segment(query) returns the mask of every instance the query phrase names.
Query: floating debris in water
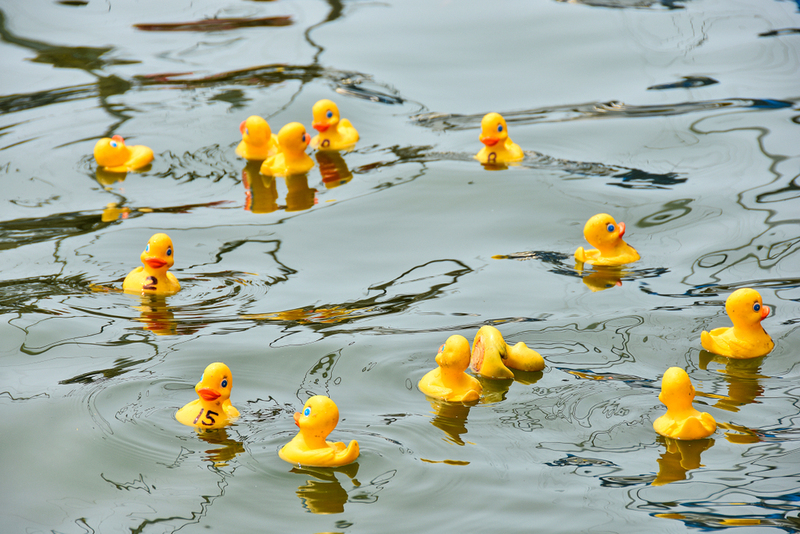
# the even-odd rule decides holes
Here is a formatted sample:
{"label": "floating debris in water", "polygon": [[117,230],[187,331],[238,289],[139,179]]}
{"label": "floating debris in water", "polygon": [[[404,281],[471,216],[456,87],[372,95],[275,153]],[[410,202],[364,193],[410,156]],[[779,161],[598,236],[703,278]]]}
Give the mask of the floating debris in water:
{"label": "floating debris in water", "polygon": [[199,32],[214,31],[224,31],[249,27],[271,27],[286,26],[294,24],[290,16],[278,16],[276,17],[252,18],[230,18],[210,19],[178,23],[150,23],[134,24],[133,27],[143,31],[195,31]]}

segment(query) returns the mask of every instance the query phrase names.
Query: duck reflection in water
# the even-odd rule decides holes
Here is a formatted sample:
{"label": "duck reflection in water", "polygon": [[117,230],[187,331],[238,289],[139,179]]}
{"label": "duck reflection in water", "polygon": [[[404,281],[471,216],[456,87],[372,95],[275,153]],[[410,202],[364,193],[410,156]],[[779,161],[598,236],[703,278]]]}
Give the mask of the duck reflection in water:
{"label": "duck reflection in water", "polygon": [[728,396],[706,394],[698,391],[698,396],[717,399],[715,407],[734,412],[739,412],[739,407],[757,402],[757,398],[763,395],[764,389],[758,380],[767,377],[758,373],[764,360],[764,356],[748,359],[732,359],[703,350],[699,354],[699,367],[704,370],[708,369],[709,364],[714,363],[724,364],[725,369],[718,369],[719,373],[723,374],[728,386]]}
{"label": "duck reflection in water", "polygon": [[143,328],[158,335],[183,335],[196,333],[200,327],[182,324],[174,316],[173,308],[167,304],[167,297],[163,295],[154,295],[146,294],[139,296],[130,296],[139,300],[140,304],[132,307],[140,312],[140,316],[136,319],[143,324]]}
{"label": "duck reflection in water", "polygon": [[580,262],[576,262],[575,269],[583,282],[592,292],[597,292],[601,291],[622,285],[622,278],[626,276],[630,276],[630,272],[625,271],[621,268],[616,266],[595,266],[589,270],[584,268],[585,263]]}
{"label": "duck reflection in water", "polygon": [[102,167],[98,167],[96,170],[95,177],[98,183],[105,188],[108,189],[117,182],[124,182],[128,172],[115,172],[109,171]]}
{"label": "duck reflection in water", "polygon": [[215,448],[206,450],[204,458],[210,462],[216,467],[220,467],[227,466],[229,461],[245,451],[243,443],[229,437],[228,432],[226,428],[209,429],[201,428],[196,428],[198,437],[202,440],[210,444],[220,446]]}
{"label": "duck reflection in water", "polygon": [[460,446],[465,446],[465,441],[460,437],[468,432],[466,424],[471,405],[434,399],[429,397],[428,399],[432,407],[434,416],[430,423],[441,430],[448,436],[448,440]]}
{"label": "duck reflection in water", "polygon": [[321,176],[326,189],[332,189],[345,184],[352,180],[353,176],[342,156],[338,151],[317,151],[315,155],[320,171]]}
{"label": "duck reflection in water", "polygon": [[278,196],[275,180],[274,176],[267,176],[260,174],[260,162],[254,161],[249,161],[242,171],[242,183],[245,189],[245,210],[255,213],[270,213],[275,211],[279,208],[277,202]]}
{"label": "duck reflection in water", "polygon": [[303,508],[314,514],[335,514],[344,512],[344,506],[348,499],[348,494],[336,476],[337,472],[345,474],[350,479],[355,487],[360,487],[360,482],[355,478],[359,468],[358,462],[339,467],[295,467],[291,469],[292,473],[313,477],[318,480],[310,479],[298,487],[296,494],[301,501]]}
{"label": "duck reflection in water", "polygon": [[658,460],[659,470],[651,485],[656,486],[665,485],[669,483],[686,479],[686,472],[702,467],[701,460],[701,453],[711,448],[715,443],[714,439],[710,438],[695,440],[679,440],[666,437],[658,436],[657,440],[667,448]]}
{"label": "duck reflection in water", "polygon": [[309,209],[317,203],[316,194],[317,190],[308,186],[308,174],[297,174],[284,177],[288,191],[286,195],[286,212],[297,211],[301,211]]}

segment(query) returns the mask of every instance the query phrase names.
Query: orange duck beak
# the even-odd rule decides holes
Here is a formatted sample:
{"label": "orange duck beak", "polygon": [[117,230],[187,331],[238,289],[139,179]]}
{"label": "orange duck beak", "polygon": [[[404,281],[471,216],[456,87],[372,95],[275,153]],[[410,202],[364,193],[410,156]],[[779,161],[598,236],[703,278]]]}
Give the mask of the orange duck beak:
{"label": "orange duck beak", "polygon": [[764,305],[762,305],[761,310],[761,318],[762,320],[766,318],[771,312],[771,310],[768,306]]}
{"label": "orange duck beak", "polygon": [[299,427],[299,419],[301,416],[302,415],[298,412],[295,412],[293,417],[294,419],[295,424]]}
{"label": "orange duck beak", "polygon": [[498,143],[499,139],[498,138],[490,137],[486,136],[488,137],[482,137],[481,136],[480,141],[487,146],[491,147]]}
{"label": "orange duck beak", "polygon": [[619,233],[619,237],[622,238],[625,232],[626,228],[626,227],[624,222],[618,222]]}
{"label": "orange duck beak", "polygon": [[329,124],[325,123],[313,123],[313,128],[321,133],[325,132],[330,126]]}
{"label": "orange duck beak", "polygon": [[219,398],[221,394],[209,388],[200,388],[197,392],[200,397],[204,400],[209,401],[213,401]]}
{"label": "orange duck beak", "polygon": [[149,258],[145,260],[145,262],[150,267],[154,269],[159,269],[167,265],[167,262],[161,259],[157,258]]}

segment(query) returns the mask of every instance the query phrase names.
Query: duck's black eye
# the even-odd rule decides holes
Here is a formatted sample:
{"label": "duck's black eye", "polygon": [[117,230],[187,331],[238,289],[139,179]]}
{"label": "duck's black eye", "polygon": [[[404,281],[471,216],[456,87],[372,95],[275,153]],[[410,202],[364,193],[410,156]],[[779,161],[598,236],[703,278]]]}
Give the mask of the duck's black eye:
{"label": "duck's black eye", "polygon": [[245,130],[245,134],[249,136],[250,135],[249,132],[249,128],[246,127]]}
{"label": "duck's black eye", "polygon": [[332,111],[329,110],[326,115],[328,119],[332,118],[333,114]]}
{"label": "duck's black eye", "polygon": [[166,254],[167,256],[171,256],[172,254],[172,249],[170,248],[168,248]]}
{"label": "duck's black eye", "polygon": [[228,383],[227,379],[223,379],[221,383],[221,387],[224,388],[226,388],[228,384]]}
{"label": "duck's black eye", "polygon": [[607,226],[608,233],[609,232],[613,232],[615,229],[615,225],[611,223],[610,222]]}
{"label": "duck's black eye", "polygon": [[755,312],[759,312],[761,308],[761,305],[757,302],[753,304],[753,309]]}
{"label": "duck's black eye", "polygon": [[503,131],[503,125],[501,124],[499,124],[497,128],[498,133]]}

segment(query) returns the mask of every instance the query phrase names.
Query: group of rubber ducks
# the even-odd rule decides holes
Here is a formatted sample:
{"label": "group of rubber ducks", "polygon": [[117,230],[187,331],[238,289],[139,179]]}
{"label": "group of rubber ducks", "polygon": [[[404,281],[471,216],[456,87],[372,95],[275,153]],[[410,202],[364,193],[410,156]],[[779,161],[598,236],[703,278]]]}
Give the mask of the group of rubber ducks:
{"label": "group of rubber ducks", "polygon": [[[417,385],[430,398],[456,403],[473,403],[481,398],[483,389],[480,381],[465,372],[468,368],[476,375],[490,379],[514,379],[514,370],[541,371],[546,366],[543,357],[522,342],[509,346],[497,328],[488,325],[479,329],[471,346],[462,335],[451,335],[440,348],[435,358],[438,367],[424,375]],[[242,138],[235,153],[248,161],[261,162],[260,172],[268,177],[307,173],[315,164],[305,151],[309,145],[321,151],[353,149],[360,137],[350,121],[341,118],[336,104],[326,98],[313,105],[313,128],[320,133],[311,139],[300,122],[287,123],[276,136],[265,119],[252,115],[239,125]],[[330,398],[318,395],[310,398],[294,417],[299,433],[278,452],[281,458],[291,463],[308,466],[340,466],[353,462],[360,455],[358,443],[327,442],[326,438],[335,428],[339,419],[338,407]],[[701,345],[710,352],[735,359],[755,358],[769,353],[775,345],[760,323],[770,312],[757,291],[745,287],[732,293],[726,300],[726,311],[734,325],[701,332]],[[674,439],[695,440],[710,436],[716,430],[716,422],[710,414],[700,412],[692,406],[695,391],[685,370],[672,366],[664,374],[659,398],[668,410],[652,424],[658,434]],[[198,428],[220,428],[235,420],[240,414],[231,403],[232,373],[224,363],[208,365],[195,389],[199,397],[176,412],[178,422]],[[638,252],[624,241],[625,224],[602,212],[590,218],[584,226],[584,236],[593,249],[577,248],[574,255],[577,263],[598,266],[619,266],[640,260]],[[140,257],[143,265],[130,272],[123,282],[123,291],[144,294],[172,294],[180,290],[179,281],[168,270],[174,263],[174,249],[169,235],[158,233],[151,237]],[[498,113],[488,113],[482,120],[479,140],[486,146],[474,157],[485,165],[501,165],[523,160],[523,151],[508,136],[506,120]],[[142,169],[153,161],[153,150],[143,146],[126,146],[120,135],[97,141],[94,152],[98,164],[110,173]]]}

